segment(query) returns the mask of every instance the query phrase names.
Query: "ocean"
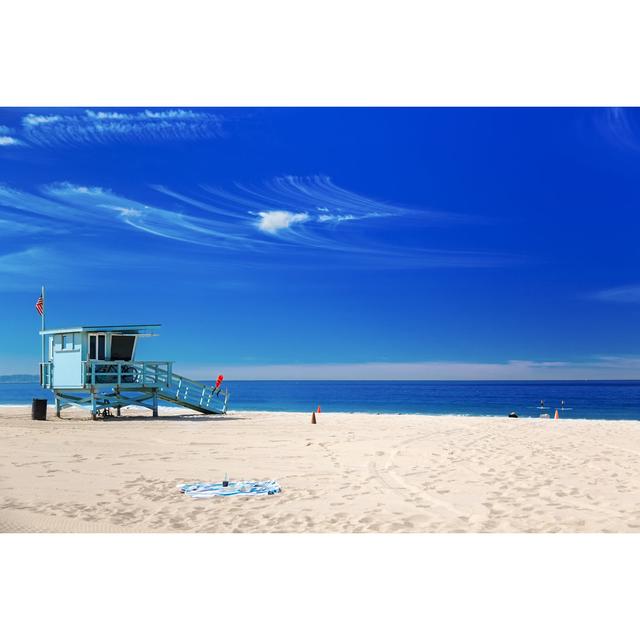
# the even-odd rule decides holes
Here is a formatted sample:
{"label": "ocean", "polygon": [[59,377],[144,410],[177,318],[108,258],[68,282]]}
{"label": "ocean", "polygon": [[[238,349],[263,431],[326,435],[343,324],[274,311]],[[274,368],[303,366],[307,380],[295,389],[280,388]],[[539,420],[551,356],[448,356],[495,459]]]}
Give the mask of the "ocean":
{"label": "ocean", "polygon": [[[506,416],[513,411],[523,417],[540,415],[540,403],[543,399],[546,411],[552,415],[558,407],[561,418],[640,419],[640,380],[634,381],[483,381],[479,382],[451,381],[444,382],[418,381],[224,381],[230,392],[229,410],[301,411],[310,413],[320,405],[324,412],[357,412],[422,414],[489,415]],[[0,388],[0,404],[29,404],[35,397],[53,399],[52,394],[33,383],[1,383]]]}

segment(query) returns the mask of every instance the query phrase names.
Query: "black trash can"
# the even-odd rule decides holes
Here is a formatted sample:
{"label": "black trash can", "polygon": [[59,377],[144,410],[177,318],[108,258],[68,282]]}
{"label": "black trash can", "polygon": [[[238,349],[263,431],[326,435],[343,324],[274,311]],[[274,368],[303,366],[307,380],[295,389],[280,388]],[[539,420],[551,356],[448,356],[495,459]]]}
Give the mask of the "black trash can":
{"label": "black trash can", "polygon": [[42,399],[32,398],[32,420],[47,420],[47,399]]}

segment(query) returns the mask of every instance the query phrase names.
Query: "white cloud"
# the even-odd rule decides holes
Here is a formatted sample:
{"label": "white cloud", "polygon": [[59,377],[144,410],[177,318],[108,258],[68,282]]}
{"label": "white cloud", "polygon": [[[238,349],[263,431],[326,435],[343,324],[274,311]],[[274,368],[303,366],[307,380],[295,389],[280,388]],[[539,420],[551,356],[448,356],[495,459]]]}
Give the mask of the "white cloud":
{"label": "white cloud", "polygon": [[50,115],[49,116],[43,115],[29,114],[23,117],[23,126],[29,127],[34,126],[44,125],[51,124],[57,122],[62,121],[62,116]]}
{"label": "white cloud", "polygon": [[[409,225],[418,218],[420,212],[380,203],[333,185],[327,177],[289,180],[275,179],[260,190],[237,185],[231,192],[205,186],[198,197],[184,195],[163,187],[153,187],[164,196],[162,205],[145,199],[133,199],[99,186],[77,185],[65,181],[41,187],[39,194],[14,189],[0,185],[0,218],[15,228],[16,212],[25,212],[20,221],[26,224],[41,224],[44,218],[57,221],[55,228],[58,233],[69,232],[95,234],[109,231],[115,225],[165,238],[230,252],[244,251],[256,255],[286,251],[289,256],[304,250],[331,252],[335,259],[326,265],[337,268],[360,267],[464,268],[493,266],[514,262],[513,257],[469,251],[435,249],[419,246],[391,245],[370,220],[382,216],[405,217]],[[331,204],[330,213],[316,213],[316,206],[325,201]],[[344,221],[345,228],[338,230],[335,223]],[[411,233],[412,227],[406,226],[407,233]]]}
{"label": "white cloud", "polygon": [[78,194],[103,195],[109,194],[110,191],[101,187],[93,186],[85,186],[77,185],[67,182],[50,184],[45,190],[49,193],[58,196]]}
{"label": "white cloud", "polygon": [[[201,217],[163,207],[156,206],[122,196],[100,187],[75,185],[68,183],[57,183],[43,188],[44,193],[55,200],[48,201],[53,205],[58,200],[67,207],[82,213],[85,221],[93,226],[98,225],[110,227],[119,222],[137,230],[168,239],[206,246],[213,246],[219,250],[256,250],[269,245],[264,240],[248,236],[249,225],[232,224],[219,220]],[[245,222],[252,218],[246,213]]]}
{"label": "white cloud", "polygon": [[344,221],[350,221],[356,219],[354,215],[349,214],[345,215],[340,215],[322,214],[318,216],[318,221],[323,222],[331,222],[336,223]]}
{"label": "white cloud", "polygon": [[24,137],[31,143],[42,146],[105,144],[123,142],[138,142],[145,143],[178,140],[198,140],[218,137],[222,135],[222,116],[206,111],[198,111],[175,109],[153,111],[147,109],[139,112],[102,111],[87,110],[77,113],[53,114],[49,115],[29,114],[23,117],[22,121]]}
{"label": "white cloud", "polygon": [[20,140],[11,136],[0,136],[0,146],[19,146],[23,144]]}
{"label": "white cloud", "polygon": [[187,110],[178,109],[159,111],[153,111],[149,109],[145,109],[144,111],[135,113],[110,112],[86,110],[85,114],[87,118],[101,120],[126,120],[133,121],[158,120],[199,120],[206,116],[204,113]]}
{"label": "white cloud", "polygon": [[[283,380],[570,380],[601,379],[638,379],[640,370],[640,357],[601,357],[581,362],[553,362],[522,360],[513,360],[495,363],[452,362],[442,361],[420,362],[380,362],[325,364],[230,365],[220,364],[219,368],[229,380],[264,380],[268,379]],[[210,367],[185,367],[185,374],[198,378],[210,377]]]}
{"label": "white cloud", "polygon": [[257,224],[258,228],[265,233],[276,234],[281,231],[289,228],[295,224],[306,222],[310,219],[308,213],[292,213],[288,211],[261,211],[257,213],[260,218]]}

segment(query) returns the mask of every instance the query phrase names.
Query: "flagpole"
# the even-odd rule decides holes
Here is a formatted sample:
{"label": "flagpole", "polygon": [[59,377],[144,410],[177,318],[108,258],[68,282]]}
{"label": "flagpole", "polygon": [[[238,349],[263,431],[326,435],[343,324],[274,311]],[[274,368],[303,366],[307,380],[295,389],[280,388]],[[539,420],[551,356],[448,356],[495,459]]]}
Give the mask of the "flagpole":
{"label": "flagpole", "polygon": [[[45,287],[42,285],[41,294],[43,302],[43,311],[41,315],[41,331],[44,332],[45,328],[45,315],[46,311],[45,294]],[[42,367],[44,367],[45,359],[45,337],[43,333],[41,336],[42,340],[41,341],[41,357]]]}

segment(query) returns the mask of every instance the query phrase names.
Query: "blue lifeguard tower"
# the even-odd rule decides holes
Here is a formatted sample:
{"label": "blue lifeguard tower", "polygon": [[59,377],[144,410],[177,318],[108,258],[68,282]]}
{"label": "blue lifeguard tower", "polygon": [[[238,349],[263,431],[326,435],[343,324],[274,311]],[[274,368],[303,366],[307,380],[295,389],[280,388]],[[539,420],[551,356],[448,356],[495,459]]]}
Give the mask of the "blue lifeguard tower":
{"label": "blue lifeguard tower", "polygon": [[106,416],[114,409],[119,416],[122,407],[132,405],[148,408],[157,416],[159,399],[207,414],[225,414],[229,395],[227,389],[219,389],[188,379],[173,372],[171,361],[137,361],[134,356],[139,339],[153,336],[158,324],[140,325],[125,325],[80,326],[71,328],[44,330],[39,333],[47,344],[45,361],[41,365],[41,384],[44,388],[52,390],[55,396],[56,414],[59,418],[62,409],[73,405],[90,408],[94,419],[101,413]]}

